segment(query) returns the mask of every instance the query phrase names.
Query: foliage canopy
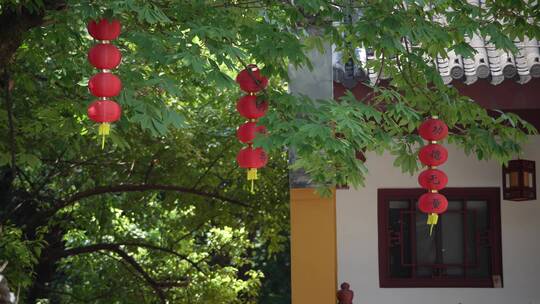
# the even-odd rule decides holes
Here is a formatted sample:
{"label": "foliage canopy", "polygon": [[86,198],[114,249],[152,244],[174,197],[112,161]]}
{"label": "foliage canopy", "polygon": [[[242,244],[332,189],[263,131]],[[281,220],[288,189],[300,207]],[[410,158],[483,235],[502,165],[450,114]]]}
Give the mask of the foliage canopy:
{"label": "foliage canopy", "polygon": [[[157,0],[149,1],[11,0],[0,3],[0,66],[2,89],[0,164],[1,218],[0,259],[10,261],[6,274],[12,286],[21,288],[21,298],[31,304],[42,298],[54,303],[149,303],[159,302],[184,303],[285,303],[288,298],[266,292],[259,294],[260,285],[273,286],[272,281],[263,279],[264,271],[278,281],[286,266],[288,222],[286,154],[282,147],[294,148],[299,156],[295,166],[305,168],[315,183],[361,185],[367,169],[355,156],[357,151],[391,151],[404,172],[414,173],[418,167],[415,154],[421,141],[412,131],[426,115],[437,114],[455,131],[450,140],[482,159],[491,157],[504,162],[517,153],[527,134],[537,132],[528,124],[510,113],[491,118],[482,108],[443,84],[431,60],[451,49],[464,56],[471,56],[473,51],[464,38],[475,32],[490,38],[497,47],[515,51],[512,40],[526,35],[540,39],[539,6],[521,1],[485,1],[486,10],[459,0],[408,1],[386,0],[363,1],[327,0],[273,1],[185,1]],[[349,57],[352,46],[363,45],[372,48],[378,56],[369,65],[392,79],[391,86],[374,85],[375,99],[358,103],[350,93],[339,101],[310,99],[286,93],[287,65],[310,65],[303,53],[331,41]],[[110,15],[121,20],[124,30],[118,43],[124,58],[118,72],[125,86],[118,100],[124,108],[123,119],[115,125],[108,147],[102,151],[97,143],[97,128],[85,118],[86,106],[91,99],[85,86],[88,78],[95,72],[86,61],[86,52],[93,43],[85,30],[86,20]],[[258,185],[256,197],[248,194],[243,173],[235,168],[234,157],[240,146],[234,139],[235,128],[241,121],[234,108],[239,93],[232,78],[247,63],[256,62],[272,80],[267,94],[272,108],[264,122],[272,133],[256,142],[271,151],[271,161]],[[344,20],[353,9],[363,12],[354,22],[333,26],[331,20]],[[449,23],[445,26],[432,22],[434,13],[444,15]],[[312,26],[321,29],[321,36],[308,36]],[[286,294],[286,282],[270,290]]]}

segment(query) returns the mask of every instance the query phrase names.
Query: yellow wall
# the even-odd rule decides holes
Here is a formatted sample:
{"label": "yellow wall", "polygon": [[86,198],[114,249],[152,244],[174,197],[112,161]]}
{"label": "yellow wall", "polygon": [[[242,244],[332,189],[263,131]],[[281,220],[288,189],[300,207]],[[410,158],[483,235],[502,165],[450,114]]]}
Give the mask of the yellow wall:
{"label": "yellow wall", "polygon": [[292,304],[336,304],[337,278],[336,229],[336,209],[335,192],[328,198],[318,196],[313,189],[308,188],[290,189],[291,207],[291,264]]}

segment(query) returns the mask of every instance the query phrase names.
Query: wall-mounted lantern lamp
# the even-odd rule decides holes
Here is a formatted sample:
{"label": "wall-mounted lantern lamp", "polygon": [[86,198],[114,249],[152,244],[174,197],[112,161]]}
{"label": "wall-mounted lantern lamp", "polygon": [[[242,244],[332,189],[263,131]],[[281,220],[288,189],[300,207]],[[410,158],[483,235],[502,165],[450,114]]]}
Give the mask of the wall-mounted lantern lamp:
{"label": "wall-mounted lantern lamp", "polygon": [[519,201],[536,200],[536,176],[535,163],[534,161],[518,159],[519,160],[512,160],[508,162],[508,166],[503,166],[503,200]]}

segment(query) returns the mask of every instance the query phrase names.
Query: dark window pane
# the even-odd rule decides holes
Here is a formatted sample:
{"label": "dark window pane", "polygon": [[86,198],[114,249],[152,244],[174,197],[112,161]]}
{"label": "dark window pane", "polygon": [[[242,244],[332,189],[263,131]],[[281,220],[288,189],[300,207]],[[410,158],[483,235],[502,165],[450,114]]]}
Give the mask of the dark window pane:
{"label": "dark window pane", "polygon": [[[416,247],[416,255],[418,264],[431,264],[436,263],[437,249],[436,237],[429,235],[429,228],[426,224],[427,216],[423,215],[417,216],[416,227],[417,228],[416,239],[417,246]],[[436,233],[434,231],[434,236]]]}
{"label": "dark window pane", "polygon": [[[463,213],[455,209],[448,211],[442,215],[439,222],[441,233],[440,232],[442,246],[441,250],[442,256],[442,263],[447,264],[464,264],[464,245],[463,222]],[[449,206],[461,205],[460,201],[453,205],[454,202],[450,202]]]}
{"label": "dark window pane", "polygon": [[435,274],[432,267],[418,267],[416,273],[418,278],[430,278],[434,276]]}
{"label": "dark window pane", "polygon": [[408,201],[391,201],[389,204],[389,231],[393,237],[397,237],[402,236],[403,241],[401,245],[397,241],[391,242],[389,258],[391,276],[397,278],[407,278],[411,277],[412,273],[410,265],[411,261],[410,247],[411,243],[410,238],[410,213],[409,211],[410,205]]}
{"label": "dark window pane", "polygon": [[491,258],[490,249],[487,245],[485,239],[484,242],[481,238],[486,236],[489,223],[488,203],[485,201],[467,201],[467,211],[467,261],[470,265],[467,270],[467,276],[473,278],[490,278],[491,276],[490,264]]}
{"label": "dark window pane", "polygon": [[405,201],[407,200],[403,201],[390,201],[389,204],[389,208],[392,209],[405,209],[405,210],[409,209],[409,201]]}
{"label": "dark window pane", "polygon": [[445,273],[447,277],[463,277],[464,273],[464,268],[462,267],[449,267],[446,269],[446,273]]}
{"label": "dark window pane", "polygon": [[456,201],[450,200],[449,202],[448,209],[446,210],[451,211],[461,211],[463,208],[463,202],[461,201]]}
{"label": "dark window pane", "polygon": [[431,265],[436,263],[437,255],[437,244],[435,234],[436,236],[436,232],[433,233],[433,237],[429,235],[429,228],[426,224],[427,219],[427,215],[422,213],[416,213],[416,262],[419,266],[417,269],[416,275],[419,277],[432,277],[434,273],[431,267],[425,267],[419,265]]}

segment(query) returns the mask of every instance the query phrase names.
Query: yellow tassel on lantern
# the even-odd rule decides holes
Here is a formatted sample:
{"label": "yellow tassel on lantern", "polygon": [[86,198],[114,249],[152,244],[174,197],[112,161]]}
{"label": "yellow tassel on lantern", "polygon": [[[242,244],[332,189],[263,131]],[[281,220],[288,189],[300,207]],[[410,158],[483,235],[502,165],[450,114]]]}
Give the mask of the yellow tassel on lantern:
{"label": "yellow tassel on lantern", "polygon": [[99,126],[98,134],[102,136],[102,149],[104,149],[105,141],[105,137],[109,135],[110,133],[110,123],[101,123]]}
{"label": "yellow tassel on lantern", "polygon": [[251,181],[251,193],[254,193],[254,180],[257,180],[258,178],[257,173],[257,169],[255,168],[249,168],[247,172],[247,180],[250,181]]}
{"label": "yellow tassel on lantern", "polygon": [[427,223],[430,227],[430,236],[432,235],[433,229],[436,224],[437,224],[438,220],[438,214],[434,213],[432,213],[428,215],[428,218]]}

